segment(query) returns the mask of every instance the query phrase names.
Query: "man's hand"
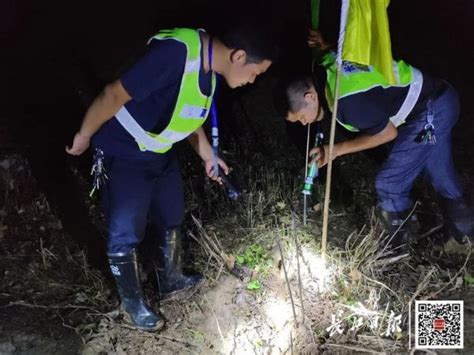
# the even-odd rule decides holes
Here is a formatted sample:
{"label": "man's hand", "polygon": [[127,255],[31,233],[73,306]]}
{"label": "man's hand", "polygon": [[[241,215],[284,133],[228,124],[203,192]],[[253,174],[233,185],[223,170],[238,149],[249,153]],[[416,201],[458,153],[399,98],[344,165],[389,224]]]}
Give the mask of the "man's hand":
{"label": "man's hand", "polygon": [[[204,160],[205,168],[206,173],[208,177],[215,181],[216,181],[221,185],[223,184],[222,180],[219,176],[218,178],[218,173],[214,173],[214,158]],[[229,168],[225,162],[219,158],[218,158],[217,162],[227,176],[229,173]]]}
{"label": "man's hand", "polygon": [[[328,145],[324,145],[319,147],[314,148],[309,151],[309,155],[311,159],[309,163],[310,165],[314,163],[317,163],[318,167],[322,167],[326,165],[328,163],[329,159],[329,147]],[[333,152],[331,160],[334,160],[338,155],[337,145],[333,145]]]}
{"label": "man's hand", "polygon": [[[335,144],[332,153],[331,160],[341,156],[373,148],[384,144],[397,138],[398,132],[396,128],[391,121],[388,121],[386,127],[378,133],[374,135],[361,134],[355,138]],[[327,164],[329,159],[329,145],[324,145],[324,146],[311,149],[309,153],[310,160],[309,165],[316,161],[319,168]]]}
{"label": "man's hand", "polygon": [[320,49],[323,51],[325,51],[330,48],[330,44],[326,43],[322,36],[320,32],[309,28],[308,32],[308,36],[307,40],[309,48],[313,48],[315,47]]}
{"label": "man's hand", "polygon": [[90,144],[90,141],[91,137],[80,133],[81,132],[77,132],[74,138],[72,147],[66,146],[66,152],[69,154],[76,156],[80,155],[87,150]]}
{"label": "man's hand", "polygon": [[131,98],[121,83],[120,78],[112,83],[108,84],[96,98],[88,109],[82,122],[80,130],[75,135],[72,147],[66,147],[66,152],[76,156],[81,154],[89,148],[91,137],[98,131],[101,126],[115,115],[125,103],[131,100]]}

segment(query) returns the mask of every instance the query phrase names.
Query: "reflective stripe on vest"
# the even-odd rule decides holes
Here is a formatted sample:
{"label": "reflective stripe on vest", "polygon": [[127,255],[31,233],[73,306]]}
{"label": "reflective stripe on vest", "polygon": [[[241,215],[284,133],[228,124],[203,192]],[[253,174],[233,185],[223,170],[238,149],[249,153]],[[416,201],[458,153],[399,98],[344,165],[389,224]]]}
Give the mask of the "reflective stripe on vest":
{"label": "reflective stripe on vest", "polygon": [[416,68],[412,67],[413,78],[406,96],[403,103],[400,108],[396,115],[390,117],[391,122],[397,127],[403,124],[417,102],[422,89],[423,83],[423,76],[421,72]]}
{"label": "reflective stripe on vest", "polygon": [[136,121],[126,108],[123,105],[122,108],[117,112],[115,116],[121,125],[126,129],[128,133],[132,135],[140,147],[146,147],[145,151],[146,150],[155,151],[165,149],[172,146],[171,145],[159,141],[155,139],[146,132]]}
{"label": "reflective stripe on vest", "polygon": [[136,141],[141,151],[151,151],[157,153],[164,153],[170,149],[173,144],[184,139],[200,127],[205,121],[209,113],[213,95],[215,89],[216,77],[214,72],[212,72],[211,87],[211,95],[207,96],[202,93],[199,86],[199,73],[201,65],[201,42],[198,30],[181,28],[183,29],[177,29],[160,31],[157,35],[150,39],[165,40],[169,39],[178,41],[184,44],[186,48],[186,60],[179,91],[174,110],[168,126],[163,131],[158,134],[146,131],[140,126],[127,109],[123,106],[115,116],[118,121]]}
{"label": "reflective stripe on vest", "polygon": [[[341,98],[364,92],[376,87],[381,87],[385,88],[394,87],[404,87],[409,85],[409,89],[404,101],[395,115],[390,118],[391,122],[397,127],[403,124],[415,105],[421,92],[423,81],[422,73],[417,69],[401,61],[394,62],[394,70],[396,74],[397,83],[393,85],[389,84],[382,75],[370,66],[365,66],[343,61],[340,85],[340,98]],[[330,108],[333,108],[333,94],[335,86],[336,68],[333,54],[327,53],[323,60],[323,65],[325,66],[327,74],[327,82],[325,90],[325,94]],[[346,129],[353,132],[357,132],[360,130],[355,127],[337,120]]]}

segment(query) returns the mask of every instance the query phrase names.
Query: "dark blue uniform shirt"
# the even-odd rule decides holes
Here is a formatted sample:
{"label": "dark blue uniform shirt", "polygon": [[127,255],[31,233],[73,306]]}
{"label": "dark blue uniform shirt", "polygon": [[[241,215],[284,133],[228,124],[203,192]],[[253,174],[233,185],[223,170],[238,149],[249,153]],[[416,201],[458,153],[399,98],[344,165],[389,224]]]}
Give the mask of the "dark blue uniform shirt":
{"label": "dark blue uniform shirt", "polygon": [[[165,129],[171,119],[177,99],[186,60],[186,48],[184,44],[173,39],[161,40],[153,39],[150,43],[147,53],[127,71],[121,77],[122,85],[132,98],[125,106],[142,128],[153,133],[159,133]],[[114,117],[105,123],[94,136],[92,142],[94,147],[101,149],[107,155],[136,159],[152,159],[157,153],[140,151],[134,139],[121,125]],[[199,84],[202,92],[208,96],[211,92],[211,72],[205,73],[203,67],[203,61],[201,61]],[[200,57],[203,58],[202,48]]]}

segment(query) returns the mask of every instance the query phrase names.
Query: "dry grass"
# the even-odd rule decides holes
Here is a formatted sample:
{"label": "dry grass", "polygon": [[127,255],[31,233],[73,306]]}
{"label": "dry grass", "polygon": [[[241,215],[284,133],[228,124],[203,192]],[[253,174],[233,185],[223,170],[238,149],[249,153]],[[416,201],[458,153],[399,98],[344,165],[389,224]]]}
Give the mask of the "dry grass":
{"label": "dry grass", "polygon": [[[310,226],[302,226],[301,215],[297,209],[301,182],[298,175],[289,175],[290,171],[297,171],[296,165],[280,164],[280,171],[266,162],[257,160],[255,165],[239,172],[240,182],[249,187],[248,192],[242,199],[230,208],[224,197],[210,193],[190,195],[215,199],[204,204],[213,208],[207,212],[200,209],[200,220],[195,219],[199,232],[194,237],[214,260],[214,276],[230,270],[225,267],[230,254],[233,261],[249,245],[258,244],[263,245],[273,257],[281,259],[273,265],[279,265],[286,276],[287,292],[294,311],[294,326],[302,325],[305,331],[295,333],[291,343],[301,352],[316,346],[320,349],[342,347],[352,351],[383,352],[401,351],[406,348],[408,340],[408,308],[415,298],[428,299],[438,296],[444,291],[459,289],[461,280],[470,259],[470,254],[466,255],[464,261],[457,270],[447,270],[433,262],[427,265],[415,251],[394,250],[388,247],[393,236],[385,234],[375,218],[374,209],[369,207],[374,200],[368,197],[374,193],[370,183],[362,176],[359,181],[353,181],[361,195],[357,203],[364,206],[365,214],[358,210],[355,220],[362,214],[365,225],[353,225],[349,206],[341,210],[333,207],[330,216],[331,226],[327,264],[333,271],[330,289],[323,292],[314,286],[314,276],[303,272],[307,266],[303,250],[307,249],[318,255],[321,227],[318,214],[313,212],[310,216]],[[363,305],[364,310],[379,314],[379,326],[372,329],[366,323],[356,331],[348,331],[354,320],[351,315],[357,314],[358,305]],[[330,324],[332,314],[336,314],[338,310],[344,311],[345,318],[341,324],[345,327],[345,335],[330,337],[326,329]],[[401,333],[392,332],[387,337],[386,332],[387,321],[392,313],[401,316]],[[420,236],[425,239],[438,231],[438,226]],[[287,264],[292,264],[297,276],[288,276]],[[213,213],[212,209],[219,210],[218,214]],[[210,243],[209,232],[214,242]],[[281,253],[274,252],[281,247]]]}
{"label": "dry grass", "polygon": [[[302,226],[299,202],[302,179],[301,161],[295,160],[295,152],[290,149],[278,150],[278,159],[271,159],[261,151],[239,148],[237,142],[229,147],[233,154],[224,153],[225,158],[234,163],[234,177],[245,192],[237,202],[230,201],[222,190],[204,180],[199,164],[192,164],[185,168],[188,208],[185,229],[189,238],[194,265],[204,272],[210,283],[209,293],[231,273],[241,278],[239,292],[252,295],[262,307],[276,298],[291,308],[288,319],[278,332],[289,334],[285,351],[296,353],[316,353],[324,351],[365,351],[370,353],[403,351],[407,346],[408,308],[414,299],[440,297],[461,288],[464,274],[469,270],[470,252],[455,269],[439,265],[425,253],[421,259],[418,252],[396,253],[385,246],[391,237],[383,233],[374,215],[371,183],[358,172],[362,164],[349,160],[344,168],[352,170],[358,178],[352,179],[353,191],[357,191],[356,206],[331,207],[329,241],[326,269],[332,273],[322,278],[313,265],[319,254],[321,227],[319,212],[310,212],[308,226]],[[160,335],[135,333],[121,323],[110,289],[109,280],[88,265],[86,255],[64,235],[59,221],[28,173],[27,163],[17,156],[25,170],[10,170],[4,177],[2,194],[4,198],[0,223],[2,256],[0,262],[3,276],[2,285],[8,285],[0,294],[1,308],[25,307],[44,310],[80,335],[85,344],[95,344],[105,351],[136,353],[146,345],[149,351],[164,348],[197,354],[201,335],[185,319],[197,310],[213,320],[219,342],[225,343],[225,325],[208,297],[208,293],[195,295],[189,305],[171,305],[167,310],[183,321]],[[245,266],[247,273],[236,272],[236,262],[251,245],[260,246],[269,262],[256,268]],[[267,329],[266,337],[275,343],[280,335],[271,327],[263,309],[256,305],[252,315],[255,328]],[[362,308],[368,314],[377,314],[380,322],[373,328],[366,322],[357,329],[350,330]],[[402,334],[382,335],[392,312],[401,316]],[[340,313],[343,333],[330,336],[331,317]],[[258,280],[261,288],[256,294],[244,289],[250,280]],[[259,143],[276,150],[275,139]],[[249,337],[253,334],[248,324],[241,332]],[[30,193],[20,189],[21,183],[30,186]],[[321,201],[321,196],[317,194],[314,204]],[[99,227],[103,219],[94,217]],[[147,287],[147,294],[153,298],[153,292]],[[436,228],[422,237],[436,233]]]}

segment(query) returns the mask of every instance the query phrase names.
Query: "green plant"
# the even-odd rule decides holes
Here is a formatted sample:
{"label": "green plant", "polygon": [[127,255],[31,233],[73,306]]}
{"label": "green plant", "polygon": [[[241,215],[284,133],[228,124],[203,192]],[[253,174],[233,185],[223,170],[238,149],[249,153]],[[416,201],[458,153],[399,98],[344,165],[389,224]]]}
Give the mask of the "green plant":
{"label": "green plant", "polygon": [[246,248],[243,254],[236,257],[237,264],[245,265],[253,269],[262,269],[262,266],[266,265],[269,258],[267,254],[263,248],[260,244],[252,244]]}
{"label": "green plant", "polygon": [[261,289],[261,285],[260,281],[256,279],[251,279],[247,284],[247,289],[250,290],[255,291]]}
{"label": "green plant", "polygon": [[192,337],[195,342],[201,343],[203,342],[205,338],[203,333],[201,331],[197,330],[191,330]]}
{"label": "green plant", "polygon": [[470,287],[474,287],[474,276],[470,274],[467,274],[464,278],[465,283]]}
{"label": "green plant", "polygon": [[[271,259],[266,252],[263,247],[259,244],[252,244],[246,248],[244,252],[236,257],[236,262],[241,265],[245,265],[259,273],[265,274],[270,268],[272,264]],[[247,284],[246,288],[253,291],[260,290],[262,286],[260,281],[257,279],[251,279]]]}

